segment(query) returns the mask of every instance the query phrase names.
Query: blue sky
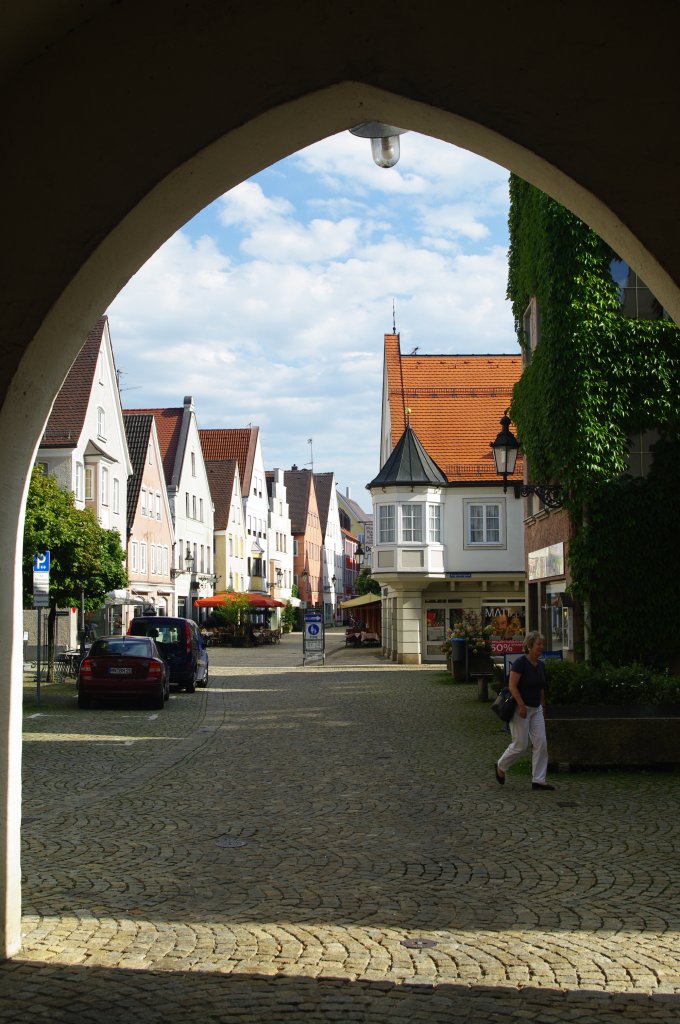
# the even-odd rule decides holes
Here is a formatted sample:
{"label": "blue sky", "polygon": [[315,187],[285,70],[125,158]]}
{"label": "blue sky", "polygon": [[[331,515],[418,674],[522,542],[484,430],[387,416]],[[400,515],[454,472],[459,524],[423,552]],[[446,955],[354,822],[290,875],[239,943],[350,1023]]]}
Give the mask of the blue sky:
{"label": "blue sky", "polygon": [[137,273],[107,311],[125,408],[181,405],[185,394],[193,394],[199,427],[260,426],[266,468],[305,466],[313,453],[315,472],[334,471],[339,487],[370,511],[370,496],[364,487],[378,471],[383,337],[395,320],[404,353],[494,353],[518,351],[506,289],[507,265],[507,171],[464,150],[415,133],[401,136],[401,159],[394,169],[378,169],[371,160],[370,143],[346,132],[326,139],[276,164],[222,196],[176,233]]}

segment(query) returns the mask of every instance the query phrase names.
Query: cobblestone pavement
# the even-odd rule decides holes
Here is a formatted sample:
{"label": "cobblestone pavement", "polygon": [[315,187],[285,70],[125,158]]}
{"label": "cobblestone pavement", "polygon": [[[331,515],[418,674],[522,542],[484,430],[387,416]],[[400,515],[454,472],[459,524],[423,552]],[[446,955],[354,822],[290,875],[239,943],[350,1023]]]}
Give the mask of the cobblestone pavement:
{"label": "cobblestone pavement", "polygon": [[74,694],[44,691],[41,706],[25,701],[24,790],[24,947],[16,959],[0,966],[0,1022],[269,1022],[273,1024],[445,1022],[669,1022],[680,1017],[679,774],[583,773],[556,776],[556,793],[532,792],[526,763],[513,769],[504,788],[497,785],[492,768],[508,737],[470,686],[448,684],[441,669],[395,667],[375,651],[345,651],[340,632],[329,632],[326,666],[301,666],[301,638],[293,633],[278,646],[248,650],[212,649],[210,687],[194,694],[175,694],[162,712],[133,708],[76,710]]}

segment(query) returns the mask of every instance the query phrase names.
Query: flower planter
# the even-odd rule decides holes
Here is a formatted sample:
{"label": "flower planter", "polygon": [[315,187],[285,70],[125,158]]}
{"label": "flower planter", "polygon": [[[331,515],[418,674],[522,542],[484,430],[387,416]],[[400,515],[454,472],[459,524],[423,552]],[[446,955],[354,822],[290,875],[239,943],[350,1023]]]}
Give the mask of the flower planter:
{"label": "flower planter", "polygon": [[565,770],[578,767],[647,767],[680,765],[680,705],[610,706],[556,706],[549,706],[546,712],[546,728],[550,763],[553,768]]}

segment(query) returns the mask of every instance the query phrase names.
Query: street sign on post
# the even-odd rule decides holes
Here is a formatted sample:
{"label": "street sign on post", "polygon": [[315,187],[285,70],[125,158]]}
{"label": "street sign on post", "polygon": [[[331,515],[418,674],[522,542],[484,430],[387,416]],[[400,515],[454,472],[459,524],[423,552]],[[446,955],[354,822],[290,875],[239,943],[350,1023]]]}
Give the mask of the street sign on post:
{"label": "street sign on post", "polygon": [[50,565],[50,551],[35,554],[33,561],[33,607],[38,608],[49,607]]}
{"label": "street sign on post", "polygon": [[310,661],[320,661],[325,664],[325,637],[323,617],[320,612],[310,611],[305,611],[303,615],[303,665]]}

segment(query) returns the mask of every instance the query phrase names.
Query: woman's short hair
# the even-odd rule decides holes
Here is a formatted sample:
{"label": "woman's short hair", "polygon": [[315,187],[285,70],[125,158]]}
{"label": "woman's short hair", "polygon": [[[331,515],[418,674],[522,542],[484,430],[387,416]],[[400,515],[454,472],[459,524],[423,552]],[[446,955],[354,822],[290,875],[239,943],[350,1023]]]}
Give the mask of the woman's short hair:
{"label": "woman's short hair", "polygon": [[543,635],[539,630],[534,630],[526,634],[523,645],[523,648],[525,652],[529,651],[536,641],[545,639]]}

